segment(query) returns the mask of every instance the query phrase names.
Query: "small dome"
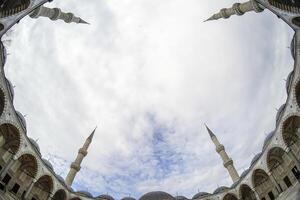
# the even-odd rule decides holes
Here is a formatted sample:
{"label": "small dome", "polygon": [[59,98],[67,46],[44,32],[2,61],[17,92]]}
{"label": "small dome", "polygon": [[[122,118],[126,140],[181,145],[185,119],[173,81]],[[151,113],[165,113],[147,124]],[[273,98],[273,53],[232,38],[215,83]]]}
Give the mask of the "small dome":
{"label": "small dome", "polygon": [[231,187],[231,189],[236,187],[240,182],[240,180],[239,182],[240,178],[239,180],[235,182],[231,185],[230,189]]}
{"label": "small dome", "polygon": [[114,200],[114,198],[108,195],[101,195],[99,196],[95,199],[102,200]]}
{"label": "small dome", "polygon": [[267,136],[264,141],[263,147],[263,151],[265,149],[271,139],[275,132],[276,131],[271,131],[273,132],[270,132]]}
{"label": "small dome", "polygon": [[288,76],[286,82],[286,89],[287,93],[289,93],[291,85],[294,75],[294,71],[292,71]]}
{"label": "small dome", "polygon": [[10,97],[11,97],[12,102],[14,98],[14,88],[11,82],[7,79],[4,80],[6,80],[6,84],[8,88]]}
{"label": "small dome", "polygon": [[261,157],[262,153],[259,153],[255,155],[251,162],[250,166],[252,167],[260,157]]}
{"label": "small dome", "polygon": [[175,200],[175,198],[169,194],[165,192],[159,191],[153,191],[155,192],[150,192],[143,195],[140,199],[141,200]]}
{"label": "small dome", "polygon": [[295,34],[293,38],[294,39],[292,39],[290,48],[292,57],[293,57],[294,60],[295,58],[295,54],[296,56],[295,51],[295,44],[296,46],[295,39]]}
{"label": "small dome", "polygon": [[81,196],[92,198],[93,198],[92,194],[90,192],[86,191],[78,191],[75,193]]}
{"label": "small dome", "polygon": [[174,198],[177,200],[187,200],[189,199],[183,196],[178,196]]}
{"label": "small dome", "polygon": [[206,192],[201,192],[197,193],[196,195],[194,195],[192,199],[194,200],[195,199],[199,199],[203,197],[205,197],[211,194],[208,193]]}
{"label": "small dome", "polygon": [[60,182],[64,184],[65,184],[64,178],[62,176],[55,174],[55,175]]}
{"label": "small dome", "polygon": [[240,177],[242,178],[246,176],[250,170],[251,169],[248,169],[243,172],[242,173]]}
{"label": "small dome", "polygon": [[125,197],[120,200],[137,200],[131,197]]}
{"label": "small dome", "polygon": [[70,186],[67,186],[68,190],[74,193],[74,189]]}
{"label": "small dome", "polygon": [[21,124],[21,125],[24,129],[26,132],[27,128],[26,121],[23,115],[18,111],[16,111],[17,116],[19,121]]}
{"label": "small dome", "polygon": [[52,164],[47,160],[46,159],[42,159],[46,166],[52,170],[53,171],[54,171],[53,168]]}
{"label": "small dome", "polygon": [[222,186],[218,188],[213,192],[213,194],[217,194],[225,191],[229,189],[229,188],[225,186]]}
{"label": "small dome", "polygon": [[31,138],[29,138],[30,142],[38,153],[40,154],[40,150],[39,146],[36,141]]}
{"label": "small dome", "polygon": [[276,126],[280,125],[279,124],[279,122],[282,116],[283,112],[285,108],[285,104],[283,104],[279,109],[276,116]]}

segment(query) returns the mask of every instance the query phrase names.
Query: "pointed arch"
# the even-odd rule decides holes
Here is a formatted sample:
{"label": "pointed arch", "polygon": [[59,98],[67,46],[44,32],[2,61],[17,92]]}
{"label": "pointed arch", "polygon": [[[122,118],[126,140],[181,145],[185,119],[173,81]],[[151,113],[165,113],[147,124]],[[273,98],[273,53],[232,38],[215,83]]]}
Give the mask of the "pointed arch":
{"label": "pointed arch", "polygon": [[269,195],[273,195],[274,197],[274,191],[276,190],[275,186],[268,175],[264,170],[260,169],[256,169],[253,173],[252,176],[252,180],[255,190],[258,194],[259,198],[264,198]]}
{"label": "pointed arch", "polygon": [[37,159],[33,155],[29,154],[22,154],[18,159],[18,160],[20,163],[20,165],[19,170],[23,173],[32,178],[36,178],[38,169]]}
{"label": "pointed arch", "polygon": [[5,1],[0,9],[0,18],[8,17],[16,14],[25,10],[29,7],[30,4],[30,0],[17,0],[13,1]]}
{"label": "pointed arch", "polygon": [[1,117],[4,111],[5,105],[5,95],[2,89],[0,87],[0,115]]}
{"label": "pointed arch", "polygon": [[247,184],[243,184],[240,186],[239,193],[240,191],[240,196],[241,200],[257,200],[256,195],[255,197],[255,193]]}
{"label": "pointed arch", "polygon": [[231,193],[229,193],[225,195],[223,199],[224,200],[238,200],[238,198],[236,197],[237,196]]}
{"label": "pointed arch", "polygon": [[15,155],[18,151],[20,147],[20,133],[18,129],[14,125],[7,123],[0,125],[0,143],[3,149]]}
{"label": "pointed arch", "polygon": [[53,200],[66,200],[67,199],[67,195],[65,191],[66,190],[61,189],[57,191],[56,192],[53,197]]}
{"label": "pointed arch", "polygon": [[300,156],[300,137],[299,139],[300,133],[300,117],[295,115],[286,119],[283,124],[282,133],[282,137],[286,146],[290,148],[299,158]]}
{"label": "pointed arch", "polygon": [[43,200],[43,199],[47,200],[52,192],[54,184],[52,178],[48,175],[43,175],[35,182],[32,191],[32,196],[37,195],[39,200],[40,199]]}

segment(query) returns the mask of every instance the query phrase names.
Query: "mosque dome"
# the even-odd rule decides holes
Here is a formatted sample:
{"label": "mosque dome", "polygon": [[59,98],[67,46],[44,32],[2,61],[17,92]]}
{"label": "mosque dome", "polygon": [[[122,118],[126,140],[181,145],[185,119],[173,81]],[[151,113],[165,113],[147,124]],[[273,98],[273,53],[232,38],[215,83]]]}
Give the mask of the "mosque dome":
{"label": "mosque dome", "polygon": [[183,196],[178,196],[174,198],[177,200],[187,200],[189,199]]}
{"label": "mosque dome", "polygon": [[294,60],[295,58],[295,54],[296,56],[295,51],[295,44],[296,46],[295,39],[295,34],[293,38],[294,39],[292,39],[290,48],[292,57],[293,57]]}
{"label": "mosque dome", "polygon": [[102,200],[114,200],[114,198],[108,195],[100,195],[95,199]]}
{"label": "mosque dome", "polygon": [[52,164],[47,160],[46,159],[42,159],[46,166],[53,171],[54,171],[53,168]]}
{"label": "mosque dome", "polygon": [[135,198],[129,197],[125,197],[120,200],[137,200]]}
{"label": "mosque dome", "polygon": [[16,112],[18,119],[25,131],[27,130],[26,121],[23,115],[18,111],[16,111]]}
{"label": "mosque dome", "polygon": [[276,131],[271,131],[273,132],[270,132],[267,136],[264,141],[263,147],[263,151],[264,150],[271,139],[275,132]]}
{"label": "mosque dome", "polygon": [[36,151],[40,154],[41,154],[40,151],[39,145],[38,145],[36,141],[31,138],[29,138],[30,142],[34,147]]}
{"label": "mosque dome", "polygon": [[165,192],[159,191],[153,191],[155,192],[150,192],[143,195],[139,200],[175,200],[175,198],[169,194]]}
{"label": "mosque dome", "polygon": [[217,194],[222,192],[228,190],[229,188],[225,186],[222,186],[218,188],[213,192],[213,194]]}
{"label": "mosque dome", "polygon": [[290,90],[291,85],[294,75],[294,71],[292,71],[288,76],[286,82],[286,88],[287,94]]}
{"label": "mosque dome", "polygon": [[199,199],[206,196],[211,195],[209,193],[205,192],[200,192],[196,194],[195,194],[192,199],[194,200],[195,199]]}
{"label": "mosque dome", "polygon": [[76,194],[78,194],[78,195],[90,198],[93,198],[92,194],[90,192],[86,191],[77,191]]}
{"label": "mosque dome", "polygon": [[64,178],[61,176],[56,174],[56,176],[57,178],[60,182],[65,184]]}
{"label": "mosque dome", "polygon": [[255,155],[251,162],[250,166],[252,167],[259,158],[261,157],[262,153],[259,153]]}
{"label": "mosque dome", "polygon": [[74,193],[74,189],[70,186],[67,186],[68,190]]}
{"label": "mosque dome", "polygon": [[8,87],[10,97],[13,102],[14,96],[14,89],[12,83],[7,79],[5,79],[7,87]]}
{"label": "mosque dome", "polygon": [[283,104],[279,109],[276,116],[276,125],[277,127],[282,116],[283,112],[285,108],[285,104]]}

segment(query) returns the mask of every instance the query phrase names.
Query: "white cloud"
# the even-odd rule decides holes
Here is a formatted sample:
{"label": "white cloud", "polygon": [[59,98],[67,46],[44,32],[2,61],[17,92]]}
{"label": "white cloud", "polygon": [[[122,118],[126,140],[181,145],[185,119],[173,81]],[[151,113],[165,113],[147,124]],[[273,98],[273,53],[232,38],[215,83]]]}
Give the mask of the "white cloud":
{"label": "white cloud", "polygon": [[[240,172],[249,165],[251,157],[260,150],[265,134],[274,129],[276,110],[286,99],[284,80],[292,69],[292,61],[288,47],[292,35],[289,28],[268,12],[261,14],[250,14],[240,17],[208,23],[202,23],[208,16],[222,7],[231,5],[233,1],[226,0],[222,2],[170,0],[151,0],[98,1],[94,0],[87,3],[59,1],[54,4],[68,11],[73,11],[91,23],[91,26],[77,25],[69,25],[44,19],[24,19],[15,29],[6,68],[7,76],[16,86],[15,105],[22,113],[27,114],[28,135],[38,139],[44,156],[52,158],[57,172],[65,176],[67,168],[90,131],[98,124],[98,129],[88,155],[84,161],[82,170],[76,179],[75,188],[88,189],[95,194],[109,193],[116,197],[130,194],[137,197],[150,190],[164,190],[173,194],[183,194],[191,197],[198,190],[212,192],[219,185],[230,185],[230,180],[202,124],[208,123],[234,159],[236,166]],[[249,139],[255,140],[251,147],[246,143]]]}

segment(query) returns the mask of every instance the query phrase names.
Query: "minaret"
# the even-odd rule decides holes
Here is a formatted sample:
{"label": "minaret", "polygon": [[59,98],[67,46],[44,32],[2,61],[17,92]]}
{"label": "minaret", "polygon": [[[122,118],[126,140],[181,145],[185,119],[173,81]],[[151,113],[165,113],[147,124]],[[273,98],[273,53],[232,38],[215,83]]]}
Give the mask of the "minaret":
{"label": "minaret", "polygon": [[49,8],[42,6],[40,6],[32,12],[29,16],[32,18],[45,17],[50,19],[54,21],[60,19],[58,20],[62,20],[67,23],[75,23],[88,24],[87,22],[78,17],[74,16],[74,14],[72,13],[66,13],[61,11],[61,9],[57,8]]}
{"label": "minaret", "polygon": [[82,148],[79,149],[78,154],[75,161],[71,164],[71,167],[69,172],[67,176],[65,181],[68,186],[71,186],[73,182],[78,171],[80,171],[81,167],[81,164],[84,158],[87,155],[88,151],[87,153],[88,148],[91,143],[93,139],[94,134],[96,130],[96,127],[86,140]]}
{"label": "minaret", "polygon": [[206,20],[207,21],[215,20],[222,19],[220,18],[226,19],[232,16],[233,15],[243,15],[247,12],[249,12],[254,11],[258,13],[263,11],[264,9],[264,7],[255,0],[250,0],[250,1],[243,3],[236,3],[230,8],[224,8],[220,10],[220,12],[215,14]]}
{"label": "minaret", "polygon": [[230,158],[229,157],[225,150],[224,146],[221,144],[220,143],[214,133],[205,125],[208,132],[212,140],[216,147],[216,151],[221,157],[222,158],[224,167],[229,171],[227,172],[231,175],[230,176],[234,183],[235,182],[239,180],[239,176],[236,169],[235,168],[233,162],[234,161]]}

